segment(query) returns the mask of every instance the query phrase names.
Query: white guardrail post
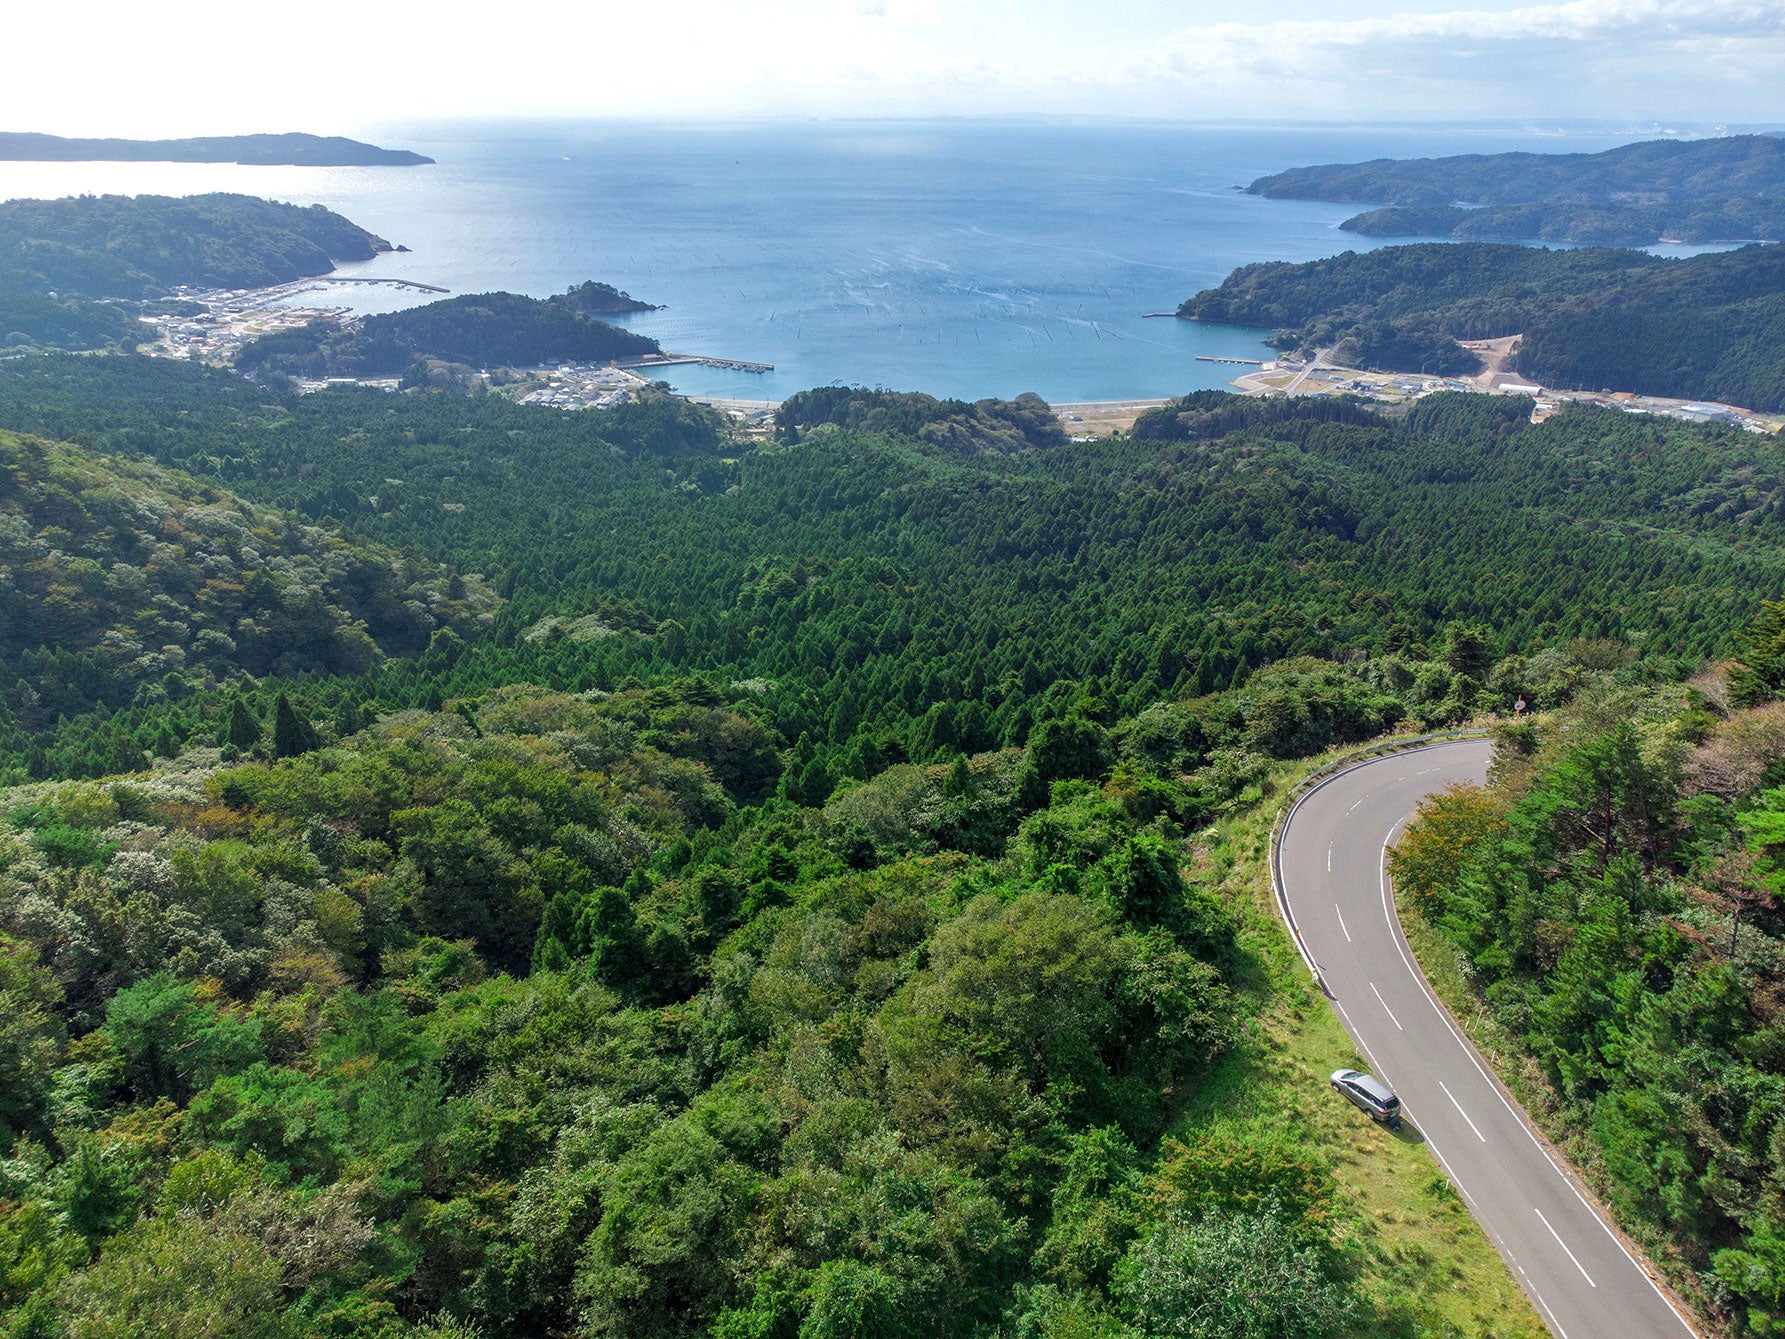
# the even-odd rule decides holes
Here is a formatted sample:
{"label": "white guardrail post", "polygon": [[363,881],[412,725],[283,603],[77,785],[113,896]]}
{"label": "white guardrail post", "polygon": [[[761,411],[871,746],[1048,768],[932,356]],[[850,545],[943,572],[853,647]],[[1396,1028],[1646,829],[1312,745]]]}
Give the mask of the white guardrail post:
{"label": "white guardrail post", "polygon": [[1295,946],[1321,992],[1331,998],[1319,967],[1303,940],[1289,904],[1280,869],[1280,847],[1282,835],[1299,804],[1316,789],[1352,767],[1380,756],[1437,743],[1484,737],[1490,732],[1484,727],[1470,727],[1381,742],[1343,754],[1330,760],[1306,776],[1287,793],[1270,830],[1268,856],[1269,877],[1275,902]]}

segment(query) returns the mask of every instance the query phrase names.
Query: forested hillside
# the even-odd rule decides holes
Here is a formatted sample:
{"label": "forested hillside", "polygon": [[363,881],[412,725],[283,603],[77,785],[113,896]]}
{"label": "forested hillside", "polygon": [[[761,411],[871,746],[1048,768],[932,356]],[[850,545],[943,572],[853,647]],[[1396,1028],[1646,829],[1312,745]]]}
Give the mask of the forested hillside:
{"label": "forested hillside", "polygon": [[389,249],[391,244],[321,206],[302,207],[243,195],[219,193],[178,198],[159,196],[91,196],[0,202],[0,292],[47,293],[88,298],[139,298],[156,296],[175,286],[242,288],[272,285],[330,272],[337,261],[364,260]]}
{"label": "forested hillside", "polygon": [[[1120,715],[1165,696],[1226,689],[1272,660],[1367,650],[1416,657],[1457,620],[1487,628],[1490,657],[1574,638],[1629,637],[1661,657],[1726,654],[1762,596],[1785,588],[1776,452],[1753,436],[1581,410],[1532,428],[1526,402],[1440,397],[1398,424],[1352,408],[1199,395],[1137,427],[1135,439],[969,454],[919,438],[812,427],[793,448],[727,448],[708,417],[670,400],[597,415],[559,415],[488,399],[343,391],[289,399],[223,374],[149,360],[57,358],[0,366],[0,420],[183,468],[224,487],[489,579],[509,600],[493,639],[437,663],[388,662],[354,690],[358,698],[411,706],[510,680],[579,689],[692,672],[759,684],[760,701],[790,745],[806,735],[817,786],[895,758],[1021,742],[1064,685],[1098,678]],[[96,766],[118,727],[149,738],[160,723],[128,714],[113,721],[70,719],[45,746],[53,769]],[[1403,686],[1400,711],[1466,714],[1486,670],[1459,687],[1445,674]],[[217,708],[193,703],[189,731]]]}
{"label": "forested hillside", "polygon": [[1448,205],[1387,207],[1364,212],[1340,223],[1341,229],[1372,237],[1423,237],[1448,236],[1467,241],[1542,241],[1604,246],[1646,247],[1662,241],[1702,244],[1732,241],[1785,240],[1785,199],[1745,197],[1662,204],[1546,202],[1467,208]]}
{"label": "forested hillside", "polygon": [[[1415,1334],[1434,1326],[1535,1336],[1540,1329],[1428,1162],[1284,1073],[1293,1039],[1316,1027],[1315,1064],[1336,1044],[1324,1006],[1295,1001],[1280,940],[1208,819],[1213,805],[1250,813],[1263,759],[1163,743],[1196,735],[1195,710],[1113,731],[1071,712],[1019,750],[889,770],[823,807],[739,807],[776,784],[777,742],[747,701],[688,684],[574,697],[508,686],[447,713],[403,712],[299,757],[229,766],[204,747],[137,778],[11,791],[0,849],[0,1310],[11,1333],[53,1336],[169,1330],[265,1335],[1106,1334]],[[1382,1237],[1365,1207],[1384,1184],[1421,1220],[1417,1253]],[[240,746],[260,754],[255,713],[243,712]]]}
{"label": "forested hillside", "polygon": [[[443,392],[287,394],[204,368],[136,358],[41,357],[0,363],[0,416],[15,463],[0,508],[18,545],[36,666],[113,653],[101,624],[141,648],[230,598],[231,628],[336,609],[287,652],[315,656],[396,608],[429,612],[368,665],[263,660],[136,679],[129,702],[51,717],[16,691],[0,710],[0,1050],[0,1312],[10,1332],[48,1338],[189,1328],[255,1335],[1187,1336],[1541,1333],[1537,1322],[1430,1161],[1330,1100],[1321,1075],[1351,1058],[1325,1004],[1298,987],[1258,860],[1275,797],[1302,759],[1334,744],[1502,711],[1654,692],[1741,646],[1762,599],[1785,592],[1778,454],[1751,435],[1585,410],[1530,425],[1528,401],[1436,396],[1399,421],[1344,403],[1185,396],[1112,441],[1063,442],[1035,405],[829,389],[794,398],[778,440],[751,448],[706,411],[667,398],[576,416]],[[1784,659],[1749,651],[1748,693],[1765,693]]]}
{"label": "forested hillside", "polygon": [[48,350],[77,351],[112,348],[127,352],[152,333],[130,307],[69,299],[64,300],[41,294],[0,292],[0,348],[9,354]]}
{"label": "forested hillside", "polygon": [[1066,433],[1049,405],[1031,392],[1010,401],[987,399],[970,404],[957,400],[938,400],[928,395],[846,387],[827,387],[794,394],[776,410],[776,429],[781,440],[792,445],[814,429],[825,425],[860,432],[919,438],[957,452],[1007,452],[1056,446],[1066,442]]}
{"label": "forested hillside", "polygon": [[[1303,264],[1274,262],[1244,266],[1179,307],[1181,317],[1277,329],[1278,347],[1336,344],[1342,340],[1405,357],[1405,345],[1441,351],[1450,340],[1523,335],[1515,358],[1518,371],[1547,385],[1719,400],[1761,410],[1785,409],[1785,246],[1759,246],[1677,260],[1606,248],[1555,251],[1481,243],[1394,246]],[[1384,370],[1419,371],[1419,362],[1389,363]]]}
{"label": "forested hillside", "polygon": [[186,696],[236,674],[350,674],[368,671],[388,655],[417,655],[439,629],[475,639],[492,621],[497,600],[481,583],[292,521],[152,464],[0,431],[0,696],[7,719],[28,733],[46,729],[64,715]]}
{"label": "forested hillside", "polygon": [[341,330],[315,325],[270,334],[247,344],[235,361],[241,371],[269,370],[299,376],[379,377],[402,374],[419,360],[430,359],[476,368],[525,367],[562,361],[599,362],[660,351],[657,342],[587,316],[566,294],[546,300],[501,292],[462,295],[396,312],[368,316]]}

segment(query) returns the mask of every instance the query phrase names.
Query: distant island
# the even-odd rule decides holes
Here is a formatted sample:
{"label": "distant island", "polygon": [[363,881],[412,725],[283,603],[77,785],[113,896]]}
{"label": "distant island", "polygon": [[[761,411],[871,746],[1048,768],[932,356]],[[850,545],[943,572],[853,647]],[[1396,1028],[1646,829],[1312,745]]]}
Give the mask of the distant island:
{"label": "distant island", "polygon": [[1293,169],[1257,179],[1244,188],[1248,193],[1273,198],[1366,203],[1385,206],[1347,219],[1340,227],[1371,237],[1453,236],[1461,240],[1532,240],[1639,247],[1667,240],[1697,243],[1785,238],[1785,139],[1760,134],[1697,140],[1644,141],[1593,154],[1511,153],[1324,165]]}
{"label": "distant island", "polygon": [[1183,302],[1178,316],[1276,330],[1271,342],[1281,348],[1332,347],[1339,362],[1363,368],[1453,375],[1478,370],[1479,360],[1455,341],[1520,335],[1513,365],[1520,374],[1551,386],[1578,389],[1614,388],[1661,396],[1719,400],[1769,412],[1785,408],[1785,246],[1754,246],[1679,260],[1614,248],[1551,250],[1491,243],[1428,243],[1346,254],[1305,264],[1274,262],[1241,266],[1218,285]]}
{"label": "distant island", "polygon": [[178,286],[237,288],[264,287],[329,273],[337,262],[366,260],[393,249],[390,243],[320,205],[305,207],[236,194],[219,193],[187,197],[105,195],[0,202],[0,292],[71,295],[92,299],[139,299],[159,296]]}
{"label": "distant island", "polygon": [[240,371],[272,371],[302,377],[407,377],[416,383],[454,383],[450,370],[533,366],[557,362],[600,362],[661,352],[656,340],[609,325],[577,311],[562,298],[537,299],[508,292],[462,295],[397,312],[368,316],[342,329],[319,323],[267,335],[244,346],[235,363]]}
{"label": "distant island", "polygon": [[302,133],[268,134],[149,140],[114,138],[70,138],[30,132],[0,132],[0,161],[151,161],[312,166],[408,166],[432,164],[436,160],[410,151],[387,149],[342,137],[325,137]]}

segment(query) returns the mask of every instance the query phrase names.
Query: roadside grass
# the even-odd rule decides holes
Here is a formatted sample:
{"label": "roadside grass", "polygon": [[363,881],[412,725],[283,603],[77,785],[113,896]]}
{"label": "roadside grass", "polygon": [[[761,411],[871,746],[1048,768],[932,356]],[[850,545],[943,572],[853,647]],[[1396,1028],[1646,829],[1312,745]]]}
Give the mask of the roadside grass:
{"label": "roadside grass", "polygon": [[1243,986],[1255,1007],[1242,1046],[1203,1080],[1173,1131],[1182,1138],[1220,1119],[1254,1119],[1293,1131],[1331,1167],[1341,1195],[1336,1234],[1356,1268],[1355,1287],[1365,1307],[1349,1334],[1423,1339],[1452,1336],[1540,1339],[1548,1331],[1433,1156],[1410,1130],[1397,1136],[1370,1121],[1330,1091],[1328,1077],[1337,1067],[1365,1067],[1331,1006],[1314,987],[1276,911],[1268,876],[1269,831],[1283,793],[1323,760],[1316,759],[1281,772],[1263,801],[1225,821],[1204,847],[1195,877],[1220,889],[1239,923],[1251,974]]}

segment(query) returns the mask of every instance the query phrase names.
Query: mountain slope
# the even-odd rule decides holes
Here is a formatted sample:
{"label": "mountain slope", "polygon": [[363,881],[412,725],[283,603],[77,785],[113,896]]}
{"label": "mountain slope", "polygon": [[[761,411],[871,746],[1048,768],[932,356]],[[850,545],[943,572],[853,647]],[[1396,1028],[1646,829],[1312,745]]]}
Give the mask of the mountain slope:
{"label": "mountain slope", "polygon": [[443,627],[474,637],[492,616],[496,600],[480,582],[285,518],[174,471],[41,439],[0,431],[0,691],[14,718],[29,728],[96,705],[121,706],[142,691],[177,695],[236,673],[349,673],[367,669],[388,655],[415,655]]}

